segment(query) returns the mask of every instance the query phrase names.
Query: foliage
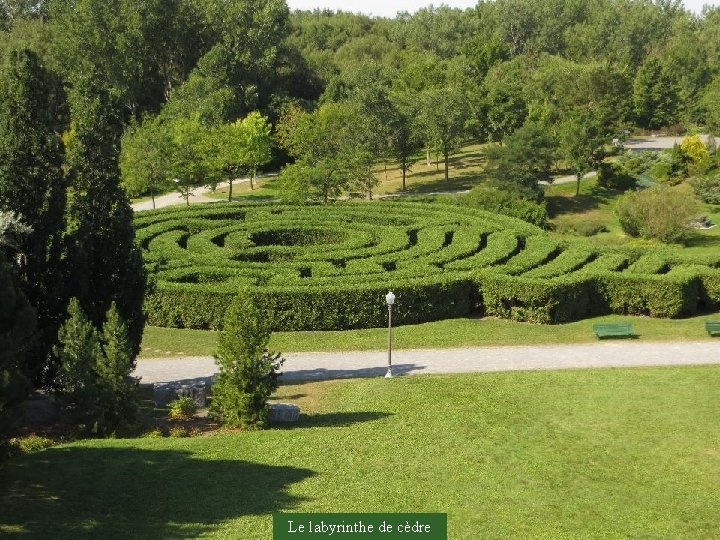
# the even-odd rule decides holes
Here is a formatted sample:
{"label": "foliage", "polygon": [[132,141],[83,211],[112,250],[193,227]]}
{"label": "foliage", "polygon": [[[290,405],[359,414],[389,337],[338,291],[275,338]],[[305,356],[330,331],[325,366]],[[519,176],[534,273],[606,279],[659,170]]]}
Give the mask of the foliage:
{"label": "foliage", "polygon": [[609,189],[626,191],[636,186],[637,180],[629,170],[625,164],[621,162],[603,162],[598,165],[597,176],[597,185],[604,188]]}
{"label": "foliage", "polygon": [[710,163],[710,154],[707,147],[698,134],[693,136],[685,137],[679,146],[681,152],[691,160],[689,174],[694,174],[705,172]]}
{"label": "foliage", "polygon": [[692,185],[697,196],[704,202],[708,204],[720,205],[720,174],[715,174],[714,176],[710,175],[699,177],[692,180]]}
{"label": "foliage", "polygon": [[528,122],[503,139],[502,146],[488,148],[488,171],[492,174],[494,185],[507,191],[517,193],[527,198],[536,198],[540,195],[538,182],[552,180],[550,172],[557,157],[557,143],[550,134],[547,125],[537,122]]}
{"label": "foliage", "polygon": [[564,157],[568,162],[576,177],[576,196],[580,191],[580,181],[584,175],[597,167],[604,157],[603,148],[608,139],[606,131],[607,127],[602,125],[591,113],[581,109],[576,109],[568,113],[559,128],[560,132],[559,138],[561,151]]}
{"label": "foliage", "polygon": [[590,237],[602,232],[607,232],[608,229],[604,219],[600,218],[595,218],[587,216],[583,216],[579,219],[574,217],[566,217],[561,215],[554,220],[554,230],[561,234],[570,234],[580,236]]}
{"label": "foliage", "polygon": [[154,209],[155,201],[155,195],[169,190],[172,184],[168,165],[172,154],[171,140],[166,128],[161,122],[160,117],[147,118],[140,124],[131,124],[123,134],[121,146],[120,167],[122,174],[122,184],[129,197],[136,197],[149,193],[152,198]]}
{"label": "foliage", "polygon": [[11,455],[25,455],[38,452],[56,445],[57,443],[53,439],[39,435],[31,435],[13,438],[9,440],[10,451]]}
{"label": "foliage", "polygon": [[136,409],[135,394],[137,383],[129,378],[134,366],[134,356],[128,340],[126,328],[113,304],[107,315],[107,320],[100,334],[83,312],[77,299],[72,298],[68,308],[68,318],[61,327],[54,352],[59,360],[58,388],[57,393],[62,405],[64,420],[83,434],[108,435],[133,422]]}
{"label": "foliage", "polygon": [[637,72],[633,85],[633,99],[635,116],[639,125],[644,128],[655,129],[675,123],[677,119],[678,98],[675,84],[665,68],[657,58],[649,57]]}
{"label": "foliage", "polygon": [[135,244],[135,233],[132,221],[133,213],[126,194],[120,186],[118,161],[121,124],[117,114],[117,104],[106,90],[93,80],[85,80],[75,86],[71,94],[71,104],[74,128],[74,136],[68,151],[69,162],[72,167],[72,184],[73,196],[68,211],[69,231],[66,239],[70,271],[68,286],[96,328],[100,327],[113,301],[128,326],[132,352],[137,355],[144,324],[142,305],[145,289],[145,274],[140,253]]}
{"label": "foliage", "polygon": [[311,114],[295,109],[288,112],[278,128],[278,135],[280,142],[297,161],[283,170],[280,177],[283,193],[292,200],[318,200],[326,203],[352,188],[354,183],[367,179],[371,181],[364,188],[372,195],[372,187],[375,181],[371,171],[372,156],[363,138],[362,129],[362,120],[357,109],[350,104],[327,103]]}
{"label": "foliage", "polygon": [[188,396],[182,396],[169,403],[169,416],[171,420],[180,421],[186,421],[192,419],[198,409],[194,399]]}
{"label": "foliage", "polygon": [[693,193],[684,186],[676,188],[669,188],[662,186],[658,186],[641,191],[628,193],[617,200],[616,212],[623,230],[631,236],[657,240],[670,243],[681,243],[687,241],[692,233],[691,220],[697,217],[700,207],[698,202]]}
{"label": "foliage", "polygon": [[63,214],[65,207],[65,179],[61,168],[62,158],[61,142],[55,132],[51,105],[53,92],[49,74],[36,54],[28,49],[18,49],[11,52],[0,76],[0,210],[15,212],[30,229],[29,234],[17,238],[11,254],[16,261],[15,274],[20,278],[19,285],[30,303],[37,308],[38,326],[41,333],[29,361],[33,378],[39,382],[65,310],[64,270],[62,266],[61,237],[65,226]]}
{"label": "foliage", "polygon": [[491,212],[502,214],[523,220],[543,228],[547,228],[549,224],[547,209],[545,204],[526,199],[513,192],[481,185],[474,188],[461,199],[461,203],[470,207]]}
{"label": "foliage", "polygon": [[219,369],[214,383],[210,413],[225,425],[250,429],[261,429],[266,426],[269,412],[268,398],[279,386],[278,377],[280,368],[285,359],[280,358],[280,353],[270,353],[267,348],[271,333],[270,319],[262,312],[253,297],[246,292],[241,292],[231,303],[226,314],[224,329],[218,339],[218,352],[216,359]]}
{"label": "foliage", "polygon": [[7,450],[7,440],[20,416],[17,406],[30,392],[28,354],[36,328],[36,317],[34,311],[19,288],[14,283],[10,267],[0,259],[0,461]]}

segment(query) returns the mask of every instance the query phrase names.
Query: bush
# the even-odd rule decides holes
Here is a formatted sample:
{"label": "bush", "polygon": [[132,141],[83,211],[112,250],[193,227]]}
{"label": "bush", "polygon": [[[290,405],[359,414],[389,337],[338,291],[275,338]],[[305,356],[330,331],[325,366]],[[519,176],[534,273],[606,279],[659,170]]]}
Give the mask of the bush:
{"label": "bush", "polygon": [[460,200],[461,204],[473,208],[501,214],[520,219],[546,229],[549,224],[547,209],[545,204],[526,199],[515,193],[487,186],[477,186]]}
{"label": "bush", "polygon": [[657,186],[641,191],[627,193],[618,199],[615,210],[624,231],[631,236],[658,240],[668,243],[681,243],[685,241],[692,235],[693,231],[691,220],[696,217],[700,209],[699,202],[692,192],[685,186],[670,188],[662,186]]}
{"label": "bush", "polygon": [[57,444],[54,440],[44,436],[34,435],[29,435],[10,439],[10,455],[24,455],[40,451],[51,447]]}
{"label": "bush", "polygon": [[716,174],[715,176],[710,176],[698,177],[692,181],[692,185],[698,197],[707,204],[720,205],[720,174]]}
{"label": "bush", "polygon": [[555,231],[562,234],[569,234],[586,237],[594,236],[599,233],[608,231],[607,227],[601,218],[585,216],[578,217],[570,216],[560,216],[555,219],[554,226]]}
{"label": "bush", "polygon": [[278,387],[279,370],[284,360],[280,357],[280,353],[270,353],[267,348],[271,334],[270,321],[253,300],[251,295],[243,291],[232,302],[227,312],[224,329],[218,340],[218,353],[215,360],[219,368],[219,372],[213,385],[210,412],[212,416],[225,425],[247,429],[261,429],[266,426],[269,413],[268,399]]}
{"label": "bush", "polygon": [[598,167],[597,174],[598,172],[597,182],[598,186],[608,189],[620,190],[624,191],[635,187],[636,183],[636,179],[622,164],[616,163],[610,163],[602,162]]}
{"label": "bush", "polygon": [[176,421],[186,421],[192,419],[197,412],[198,408],[196,402],[190,397],[184,396],[172,401],[169,405],[169,418]]}

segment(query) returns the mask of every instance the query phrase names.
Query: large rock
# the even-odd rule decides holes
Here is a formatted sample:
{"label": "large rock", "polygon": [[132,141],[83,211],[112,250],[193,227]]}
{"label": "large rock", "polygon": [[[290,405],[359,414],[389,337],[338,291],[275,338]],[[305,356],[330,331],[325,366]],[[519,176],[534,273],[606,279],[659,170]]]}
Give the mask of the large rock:
{"label": "large rock", "polygon": [[290,423],[299,421],[300,407],[294,404],[282,403],[271,403],[270,408],[269,421],[272,423]]}
{"label": "large rock", "polygon": [[199,408],[203,408],[207,406],[207,400],[210,393],[212,382],[212,377],[154,384],[154,401],[159,406],[166,406],[171,402],[181,397],[191,397]]}

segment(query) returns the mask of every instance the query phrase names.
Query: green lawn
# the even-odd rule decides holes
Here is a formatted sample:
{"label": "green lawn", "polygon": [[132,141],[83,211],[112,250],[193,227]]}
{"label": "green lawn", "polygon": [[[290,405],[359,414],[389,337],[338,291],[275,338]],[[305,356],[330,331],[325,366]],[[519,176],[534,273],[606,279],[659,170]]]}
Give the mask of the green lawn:
{"label": "green lawn", "polygon": [[[491,318],[460,318],[416,325],[401,326],[393,329],[393,344],[398,349],[462,347],[501,345],[524,345],[592,342],[596,340],[591,330],[592,323],[609,322],[631,322],[635,333],[640,339],[648,341],[694,341],[710,339],[704,330],[704,321],[720,319],[718,314],[672,320],[633,316],[608,315],[560,325],[538,325]],[[367,350],[381,350],[386,346],[387,328],[347,331],[307,332],[278,332],[273,334],[270,345],[271,349],[287,352]],[[205,356],[214,354],[217,333],[209,331],[146,327],[142,347],[141,357],[195,356]]]}
{"label": "green lawn", "polygon": [[689,367],[505,373],[361,379],[281,387],[282,399],[314,399],[297,427],[256,432],[238,432],[187,439],[161,438],[89,441],[63,445],[9,461],[0,472],[0,534],[3,538],[104,539],[215,538],[270,539],[272,512],[448,512],[449,539],[508,538],[720,538],[719,492],[720,454],[717,435],[720,430],[720,367]]}

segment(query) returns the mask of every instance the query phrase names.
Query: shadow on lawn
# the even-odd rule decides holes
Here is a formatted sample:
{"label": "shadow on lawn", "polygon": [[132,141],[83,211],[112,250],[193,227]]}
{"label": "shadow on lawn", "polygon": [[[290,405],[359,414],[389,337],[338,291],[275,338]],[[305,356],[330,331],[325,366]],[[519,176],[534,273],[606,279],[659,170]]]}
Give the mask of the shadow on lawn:
{"label": "shadow on lawn", "polygon": [[338,412],[315,414],[305,415],[301,415],[299,423],[297,427],[347,427],[357,423],[369,422],[392,416],[392,413],[380,412]]}
{"label": "shadow on lawn", "polygon": [[[281,376],[282,381],[302,382],[359,377],[361,378],[380,377],[385,375],[388,367],[383,367],[362,368],[354,369],[332,369],[320,368],[304,370],[284,371]],[[392,366],[393,375],[399,376],[424,369],[424,366],[419,366],[415,364],[398,364]]]}
{"label": "shadow on lawn", "polygon": [[7,463],[4,470],[0,470],[0,536],[4,538],[74,538],[133,539],[194,538],[213,529],[221,522],[247,515],[267,514],[293,508],[301,499],[286,492],[290,485],[315,475],[312,470],[252,463],[247,461],[196,459],[192,453],[180,450],[146,450],[127,448],[73,448],[52,449]]}

